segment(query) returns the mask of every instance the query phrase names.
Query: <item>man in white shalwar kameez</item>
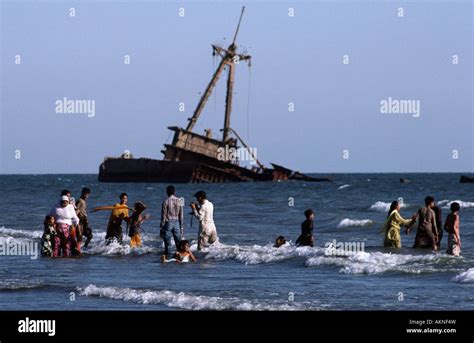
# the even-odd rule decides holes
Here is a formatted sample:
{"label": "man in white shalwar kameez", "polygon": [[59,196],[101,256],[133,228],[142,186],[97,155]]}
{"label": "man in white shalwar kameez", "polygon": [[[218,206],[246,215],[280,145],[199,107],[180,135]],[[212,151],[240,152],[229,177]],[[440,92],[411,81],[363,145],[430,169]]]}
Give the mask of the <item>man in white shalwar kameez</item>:
{"label": "man in white shalwar kameez", "polygon": [[199,207],[195,203],[191,203],[191,207],[194,215],[199,221],[198,248],[199,252],[203,247],[208,247],[218,240],[216,228],[214,223],[213,214],[213,204],[208,200],[205,191],[200,191],[195,194],[196,199],[199,203]]}

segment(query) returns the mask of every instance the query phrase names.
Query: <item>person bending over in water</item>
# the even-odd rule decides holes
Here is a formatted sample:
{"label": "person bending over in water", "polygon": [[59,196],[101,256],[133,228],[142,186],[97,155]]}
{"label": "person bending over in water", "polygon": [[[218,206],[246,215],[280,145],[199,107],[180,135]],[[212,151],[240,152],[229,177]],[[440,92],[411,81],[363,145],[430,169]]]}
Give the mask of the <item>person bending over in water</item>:
{"label": "person bending over in water", "polygon": [[112,211],[108,222],[106,235],[107,245],[116,240],[121,245],[123,240],[122,227],[122,222],[128,220],[129,214],[129,210],[134,211],[127,206],[128,196],[125,192],[120,195],[120,203],[117,203],[113,206],[104,206],[98,207],[93,209],[92,212],[95,212],[103,210],[110,210]]}
{"label": "person bending over in water", "polygon": [[[438,231],[436,221],[436,215],[433,209],[435,204],[433,196],[427,196],[425,199],[425,207],[419,209],[414,218],[418,220],[418,226],[414,244],[413,248],[430,248],[433,250],[437,250],[438,235]],[[407,230],[407,233],[409,233],[411,229],[411,224]]]}
{"label": "person bending over in water", "polygon": [[286,240],[284,236],[278,236],[275,242],[274,247],[277,248],[278,248],[284,245],[285,243],[286,245]]}
{"label": "person bending over in water", "polygon": [[447,217],[444,226],[444,230],[448,231],[448,247],[446,253],[452,255],[456,256],[460,256],[461,252],[460,227],[460,221],[459,214],[460,206],[458,202],[453,202],[450,207],[451,213]]}
{"label": "person bending over in water", "polygon": [[384,238],[384,247],[401,248],[401,239],[400,235],[401,225],[408,226],[414,223],[415,215],[410,219],[405,219],[399,214],[400,209],[400,205],[398,201],[392,201],[386,220],[383,226]]}
{"label": "person bending over in water", "polygon": [[162,255],[162,262],[171,262],[186,263],[191,261],[196,262],[196,259],[190,250],[190,245],[188,241],[187,240],[184,240],[180,241],[178,249],[174,255],[172,259],[166,259],[166,255]]}
{"label": "person bending over in water", "polygon": [[313,211],[314,210],[308,209],[304,212],[305,217],[306,217],[305,221],[302,222],[301,227],[301,234],[297,239],[295,243],[298,246],[309,246],[313,247],[314,245],[313,228],[314,230],[314,219],[315,215]]}
{"label": "person bending over in water", "polygon": [[41,255],[44,256],[52,257],[53,255],[54,241],[56,233],[55,224],[55,219],[52,215],[48,215],[45,217],[44,224],[44,231],[41,240]]}
{"label": "person bending over in water", "polygon": [[142,229],[141,226],[143,222],[149,218],[149,214],[142,215],[143,211],[146,209],[146,205],[141,202],[137,202],[134,206],[134,213],[130,216],[128,220],[129,226],[129,232],[128,234],[131,239],[130,242],[130,247],[134,248],[135,247],[141,247],[142,243],[141,238]]}

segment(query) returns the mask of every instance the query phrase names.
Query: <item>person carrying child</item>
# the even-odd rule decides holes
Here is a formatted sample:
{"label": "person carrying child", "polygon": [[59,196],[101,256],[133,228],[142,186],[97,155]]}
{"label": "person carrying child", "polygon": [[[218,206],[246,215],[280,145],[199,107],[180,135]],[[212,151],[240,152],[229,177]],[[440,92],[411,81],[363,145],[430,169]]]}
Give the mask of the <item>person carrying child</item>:
{"label": "person carrying child", "polygon": [[55,230],[56,228],[57,235],[54,236],[55,241],[54,242],[53,256],[56,257],[60,256],[60,253],[63,256],[71,256],[71,231],[73,231],[73,227],[79,225],[79,219],[76,214],[74,207],[70,203],[68,196],[62,196],[59,203],[51,210],[50,215],[54,217],[56,225]]}

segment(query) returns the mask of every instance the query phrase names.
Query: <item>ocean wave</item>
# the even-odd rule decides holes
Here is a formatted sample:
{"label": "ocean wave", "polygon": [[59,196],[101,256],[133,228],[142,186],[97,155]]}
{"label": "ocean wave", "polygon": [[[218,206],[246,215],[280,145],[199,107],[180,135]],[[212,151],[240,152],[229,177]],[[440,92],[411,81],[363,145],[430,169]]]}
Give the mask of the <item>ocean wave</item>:
{"label": "ocean wave", "polygon": [[373,221],[368,219],[360,220],[358,220],[346,218],[342,220],[341,221],[337,226],[337,228],[357,227],[362,227],[369,226],[373,224]]}
{"label": "ocean wave", "polygon": [[474,283],[474,268],[470,268],[470,269],[455,276],[452,280],[452,281],[460,283]]}
{"label": "ocean wave", "polygon": [[[143,242],[158,241],[162,241],[161,237],[159,237],[159,234],[154,234],[147,231],[141,233],[141,238]],[[92,242],[96,242],[99,243],[105,241],[106,232],[105,231],[101,231],[99,232],[93,231],[94,236]],[[124,231],[123,233],[124,241],[129,241],[131,237],[128,237]]]}
{"label": "ocean wave", "polygon": [[12,237],[25,238],[33,239],[40,238],[42,238],[41,237],[43,233],[41,230],[23,230],[7,228],[2,226],[1,228],[0,226],[0,235],[4,235]]}
{"label": "ocean wave", "polygon": [[349,185],[351,184],[345,184],[340,186],[339,185],[338,190],[340,190],[351,186]]}
{"label": "ocean wave", "polygon": [[374,252],[370,253],[366,252],[358,252],[347,257],[329,256],[316,256],[307,259],[306,264],[308,267],[324,265],[333,265],[342,267],[338,272],[349,274],[378,274],[386,272],[401,272],[413,274],[418,274],[423,272],[444,271],[449,271],[449,268],[443,269],[440,268],[440,262],[452,259],[452,257],[444,254],[409,255]]}
{"label": "ocean wave", "polygon": [[109,287],[102,287],[91,284],[84,289],[78,288],[79,294],[83,296],[95,296],[147,305],[152,304],[164,305],[168,307],[190,310],[240,310],[244,311],[287,310],[320,309],[314,303],[306,302],[293,302],[283,303],[275,301],[248,300],[237,298],[228,298],[204,296],[193,295],[182,292],[175,292],[167,290],[138,290],[129,288]]}
{"label": "ocean wave", "polygon": [[[5,237],[6,236],[0,236],[0,244],[3,246],[34,246],[34,240],[30,238],[18,237],[13,237],[9,236]],[[39,245],[39,240],[38,242],[38,247]]]}
{"label": "ocean wave", "polygon": [[229,245],[221,244],[215,244],[209,247],[206,251],[207,252],[206,259],[223,260],[234,259],[248,265],[272,263],[290,259],[301,256],[306,257],[315,255],[322,252],[323,249],[319,248],[303,247],[297,247],[288,243],[276,249],[271,243],[265,246],[256,245],[250,246]]}
{"label": "ocean wave", "polygon": [[473,208],[474,206],[474,202],[467,202],[460,200],[452,200],[454,201],[448,200],[442,200],[436,203],[444,209],[449,209],[452,203],[455,202],[459,203],[460,207],[463,208]]}
{"label": "ocean wave", "polygon": [[106,241],[102,239],[102,241],[91,243],[87,249],[83,249],[83,253],[86,255],[101,255],[110,256],[125,255],[129,255],[133,254],[140,255],[151,253],[156,253],[160,250],[158,248],[145,245],[143,245],[140,247],[131,248],[129,244],[123,243],[125,244],[120,244],[116,242],[112,242],[108,246]]}
{"label": "ocean wave", "polygon": [[[390,208],[391,203],[390,202],[386,202],[378,201],[371,205],[369,209],[373,211],[382,212],[388,212]],[[400,203],[400,208],[404,208],[408,207],[408,205],[404,203]]]}
{"label": "ocean wave", "polygon": [[32,289],[45,287],[44,283],[38,282],[30,282],[17,279],[7,279],[5,280],[1,280],[0,283],[0,292],[3,291],[9,291],[28,290]]}
{"label": "ocean wave", "polygon": [[[144,254],[158,252],[159,248],[152,247],[145,244],[148,242],[160,239],[158,235],[143,233],[142,238],[143,246],[139,248],[131,248],[129,244],[130,239],[129,237],[125,237],[123,246],[117,243],[106,244],[105,238],[106,232],[100,232],[98,233],[94,233],[94,237],[87,249],[83,249],[83,253],[87,255],[117,255]],[[27,244],[32,242],[30,241],[39,241],[43,233],[40,229],[35,231],[11,229],[10,228],[0,227],[0,244],[14,245]]]}

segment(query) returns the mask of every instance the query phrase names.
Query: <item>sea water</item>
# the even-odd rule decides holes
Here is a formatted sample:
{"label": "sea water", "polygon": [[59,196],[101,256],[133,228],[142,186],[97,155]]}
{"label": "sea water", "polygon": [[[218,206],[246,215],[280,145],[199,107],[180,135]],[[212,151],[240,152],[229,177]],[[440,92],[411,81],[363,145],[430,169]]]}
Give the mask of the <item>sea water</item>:
{"label": "sea water", "polygon": [[[44,217],[58,200],[61,190],[69,189],[77,199],[83,186],[93,189],[88,202],[89,208],[117,203],[120,192],[128,192],[130,205],[140,200],[147,204],[151,219],[144,223],[143,247],[131,250],[128,237],[123,245],[103,243],[109,212],[89,213],[89,219],[95,236],[80,258],[32,258],[23,254],[3,254],[0,258],[0,310],[11,310],[248,310],[474,310],[474,184],[460,184],[458,174],[404,174],[412,183],[400,184],[398,174],[337,174],[333,183],[288,182],[193,185],[176,185],[178,194],[185,199],[185,237],[191,241],[195,251],[198,222],[189,215],[189,204],[197,190],[204,189],[214,204],[216,224],[220,242],[203,252],[195,252],[197,263],[160,263],[163,246],[159,233],[160,207],[165,195],[166,184],[98,183],[96,175],[0,175],[0,246],[39,244]],[[380,230],[392,200],[403,200],[401,215],[408,219],[422,204],[426,195],[433,195],[446,216],[451,200],[460,202],[462,258],[445,255],[447,236],[445,232],[440,253],[412,249],[416,229],[409,235],[402,234],[402,250],[383,249],[383,238]],[[309,207],[315,211],[315,247],[295,247],[294,243],[299,234],[304,211]],[[329,254],[327,246],[333,242],[353,244],[363,248],[348,254]],[[285,236],[289,243],[279,248],[273,248],[274,239],[280,235]]]}

